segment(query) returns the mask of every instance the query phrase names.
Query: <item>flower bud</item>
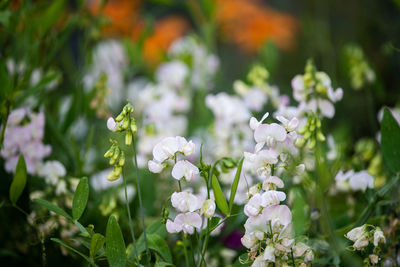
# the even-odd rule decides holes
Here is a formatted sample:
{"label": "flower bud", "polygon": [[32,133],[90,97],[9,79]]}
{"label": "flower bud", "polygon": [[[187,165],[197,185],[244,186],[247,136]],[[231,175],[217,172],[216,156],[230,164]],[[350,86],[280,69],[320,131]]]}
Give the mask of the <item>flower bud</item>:
{"label": "flower bud", "polygon": [[123,111],[116,117],[115,121],[117,122],[121,122],[124,118],[126,113]]}
{"label": "flower bud", "polygon": [[132,132],[130,131],[126,131],[125,138],[125,143],[128,147],[129,146],[132,144]]}
{"label": "flower bud", "polygon": [[115,166],[113,171],[115,176],[118,178],[121,174],[122,171],[122,167],[120,166]]}
{"label": "flower bud", "polygon": [[130,128],[133,134],[135,134],[137,132],[137,128],[136,123],[134,119],[132,119],[130,124]]}
{"label": "flower bud", "polygon": [[111,146],[111,147],[104,155],[105,158],[108,158],[113,156],[115,150],[115,146]]}
{"label": "flower bud", "polygon": [[121,128],[121,129],[126,130],[129,126],[129,118],[127,117],[125,117],[122,123]]}
{"label": "flower bud", "polygon": [[118,161],[118,166],[123,166],[125,163],[125,157],[124,152],[121,152],[121,155]]}
{"label": "flower bud", "polygon": [[324,142],[326,139],[322,132],[319,130],[317,132],[317,139],[322,142]]}

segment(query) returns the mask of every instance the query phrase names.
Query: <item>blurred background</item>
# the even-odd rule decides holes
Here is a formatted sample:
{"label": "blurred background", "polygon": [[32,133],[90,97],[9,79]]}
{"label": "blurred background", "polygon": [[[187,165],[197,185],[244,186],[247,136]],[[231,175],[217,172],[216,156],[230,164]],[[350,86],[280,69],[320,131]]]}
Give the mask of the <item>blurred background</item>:
{"label": "blurred background", "polygon": [[[327,121],[326,132],[335,127],[334,134],[342,136],[348,144],[365,137],[375,138],[379,128],[377,113],[384,106],[395,107],[400,102],[400,0],[394,0],[328,0],[324,1],[312,0],[293,1],[289,0],[131,0],[87,1],[5,0],[0,2],[0,54],[2,82],[1,108],[2,124],[12,108],[28,105],[37,111],[45,111],[46,119],[44,142],[53,145],[52,156],[63,163],[71,176],[80,177],[107,168],[107,163],[102,157],[108,146],[108,134],[104,126],[107,117],[118,113],[129,98],[135,107],[135,94],[129,94],[128,81],[142,79],[154,80],[157,67],[167,59],[170,46],[182,37],[190,36],[202,43],[210,53],[219,59],[212,88],[206,93],[233,92],[232,85],[235,80],[244,79],[251,68],[257,64],[265,66],[269,72],[269,83],[278,86],[282,94],[292,95],[291,80],[296,74],[303,73],[306,60],[312,59],[319,70],[328,73],[334,86],[343,88],[344,100],[337,104],[335,120]],[[41,244],[34,238],[27,242],[26,237],[32,234],[22,213],[5,206],[0,211],[1,261],[30,266],[41,265]],[[48,266],[73,264],[77,260],[62,253],[56,245],[45,242]],[[159,216],[161,205],[150,202],[155,196],[154,177],[148,176],[148,183],[144,184],[146,212],[150,216]],[[96,227],[104,230],[106,221],[94,208],[82,218],[86,224],[97,222]],[[206,115],[197,117],[197,113],[191,114],[193,122],[189,126],[188,137],[197,124],[205,126],[210,115],[208,110]],[[0,175],[5,178],[0,188],[2,198],[7,196],[11,177],[2,168]],[[204,92],[200,90],[193,97],[202,103],[194,106],[201,111],[204,106]],[[106,71],[110,101],[103,91],[101,76]],[[21,204],[24,209],[29,210],[29,192],[25,192]],[[7,70],[20,75],[24,79],[6,79]],[[103,44],[115,52],[105,53],[99,48]],[[34,187],[41,182],[32,178],[28,183]],[[102,203],[101,194],[94,206]],[[123,50],[125,55],[115,45],[116,41]]]}

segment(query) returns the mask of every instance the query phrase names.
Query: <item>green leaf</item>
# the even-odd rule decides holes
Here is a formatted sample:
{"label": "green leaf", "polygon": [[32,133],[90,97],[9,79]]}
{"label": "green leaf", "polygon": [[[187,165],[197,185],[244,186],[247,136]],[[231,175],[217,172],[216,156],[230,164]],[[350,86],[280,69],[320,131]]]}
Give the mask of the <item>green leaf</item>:
{"label": "green leaf", "polygon": [[90,245],[90,257],[93,258],[95,257],[98,252],[102,249],[105,242],[105,237],[102,235],[98,233],[97,233],[92,236],[92,237]]}
{"label": "green leaf", "polygon": [[106,231],[106,253],[109,264],[112,267],[125,267],[126,261],[126,249],[125,244],[121,230],[119,225],[115,217],[112,214],[109,218]]}
{"label": "green leaf", "polygon": [[25,187],[26,183],[27,172],[26,167],[25,161],[23,155],[20,155],[17,165],[15,174],[12,183],[10,187],[9,193],[10,201],[14,206],[21,195]]}
{"label": "green leaf", "polygon": [[226,200],[219,183],[217,178],[214,174],[212,177],[212,187],[214,192],[215,200],[216,203],[218,207],[225,215],[229,215],[229,208]]}
{"label": "green leaf", "polygon": [[173,264],[172,263],[164,262],[156,262],[155,267],[160,267],[173,266]]}
{"label": "green leaf", "polygon": [[[165,261],[169,263],[172,263],[172,257],[168,246],[165,240],[157,234],[149,234],[147,235],[146,235],[148,243],[148,247],[158,253],[163,259]],[[144,242],[139,244],[137,244],[137,251],[138,255],[145,251],[145,247]]]}
{"label": "green leaf", "polygon": [[38,21],[41,32],[42,35],[46,34],[49,29],[56,23],[63,11],[65,5],[65,1],[63,0],[54,0],[56,1],[52,1],[52,2],[39,18],[39,21]]}
{"label": "green leaf", "polygon": [[385,108],[383,117],[381,125],[381,143],[383,158],[386,164],[390,170],[394,173],[400,172],[400,126],[394,118],[388,108]]}
{"label": "green leaf", "polygon": [[80,181],[78,185],[74,194],[72,208],[72,212],[73,218],[77,220],[80,218],[84,211],[88,200],[89,194],[89,188],[88,179],[87,177],[83,177]]}
{"label": "green leaf", "polygon": [[296,236],[300,236],[304,234],[307,230],[309,226],[310,222],[309,221],[309,207],[300,188],[293,188],[291,194],[292,192],[293,200],[292,208],[293,220],[293,225]]}
{"label": "green leaf", "polygon": [[230,195],[229,204],[229,213],[230,211],[231,213],[234,202],[234,200],[237,190],[237,189],[239,182],[241,174],[244,158],[241,158],[241,159],[238,165],[234,180],[232,184]]}
{"label": "green leaf", "polygon": [[32,200],[34,201],[40,205],[55,213],[65,217],[71,220],[72,220],[72,217],[67,213],[56,205],[46,200],[42,199],[36,199]]}

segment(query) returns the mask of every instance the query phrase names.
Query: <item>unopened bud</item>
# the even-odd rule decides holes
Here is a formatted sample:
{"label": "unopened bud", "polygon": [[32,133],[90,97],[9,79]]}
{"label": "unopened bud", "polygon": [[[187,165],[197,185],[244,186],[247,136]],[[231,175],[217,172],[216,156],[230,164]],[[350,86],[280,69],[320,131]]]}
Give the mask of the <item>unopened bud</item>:
{"label": "unopened bud", "polygon": [[117,178],[121,175],[122,169],[122,167],[120,166],[115,166],[113,171],[115,176],[117,176]]}
{"label": "unopened bud", "polygon": [[125,163],[125,157],[124,152],[122,152],[120,157],[118,161],[118,166],[123,166]]}
{"label": "unopened bud", "polygon": [[105,158],[108,158],[113,156],[115,148],[116,147],[112,146],[111,147],[104,155]]}
{"label": "unopened bud", "polygon": [[126,131],[125,138],[125,143],[128,147],[129,146],[132,144],[132,132],[130,131]]}
{"label": "unopened bud", "polygon": [[116,119],[117,122],[121,122],[124,118],[126,113],[123,111],[116,117],[115,121]]}
{"label": "unopened bud", "polygon": [[134,119],[131,120],[130,128],[133,134],[135,134],[137,132],[137,128],[136,123]]}
{"label": "unopened bud", "polygon": [[319,130],[317,133],[317,139],[322,142],[324,142],[326,139],[322,132]]}
{"label": "unopened bud", "polygon": [[125,117],[122,123],[121,127],[124,131],[125,130],[129,127],[129,118],[127,117]]}

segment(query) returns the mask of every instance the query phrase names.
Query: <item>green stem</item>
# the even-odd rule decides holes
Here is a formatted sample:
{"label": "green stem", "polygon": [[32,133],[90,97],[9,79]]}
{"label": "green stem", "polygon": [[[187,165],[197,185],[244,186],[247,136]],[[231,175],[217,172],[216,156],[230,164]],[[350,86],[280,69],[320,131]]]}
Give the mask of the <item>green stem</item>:
{"label": "green stem", "polygon": [[[146,255],[149,256],[150,256],[149,248],[148,247],[146,229],[144,220],[143,207],[141,193],[140,181],[139,176],[137,160],[136,145],[135,140],[135,136],[133,136],[133,143],[134,159],[136,175],[137,188],[138,192],[139,204],[140,208],[139,212],[141,219],[143,231],[145,247],[146,249]],[[150,259],[150,258],[151,257],[147,258]]]}
{"label": "green stem", "polygon": [[128,215],[128,219],[130,231],[131,233],[134,250],[135,257],[138,265],[139,265],[139,260],[137,252],[136,241],[134,231],[133,224],[130,211],[128,198],[127,193],[127,185],[126,180],[125,173],[123,170],[123,177],[124,187],[125,199],[126,207]]}
{"label": "green stem", "polygon": [[5,132],[7,125],[9,115],[11,106],[9,101],[6,101],[6,113],[4,118],[3,119],[3,124],[0,137],[0,148],[4,147],[3,146],[3,144],[5,133]]}
{"label": "green stem", "polygon": [[185,242],[186,240],[185,234],[182,231],[182,235],[183,241],[182,243],[184,248],[185,262],[187,267],[191,266],[189,264],[188,254]]}

